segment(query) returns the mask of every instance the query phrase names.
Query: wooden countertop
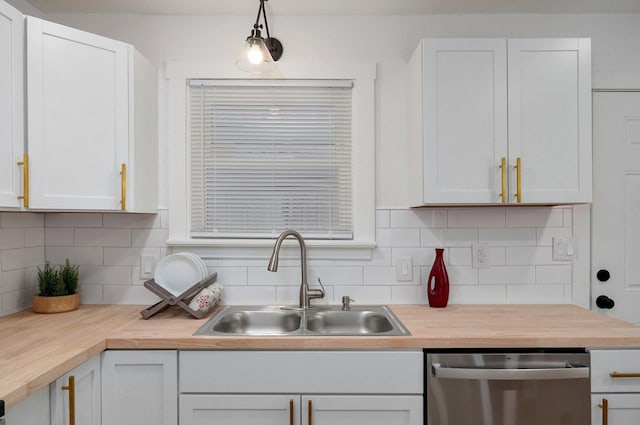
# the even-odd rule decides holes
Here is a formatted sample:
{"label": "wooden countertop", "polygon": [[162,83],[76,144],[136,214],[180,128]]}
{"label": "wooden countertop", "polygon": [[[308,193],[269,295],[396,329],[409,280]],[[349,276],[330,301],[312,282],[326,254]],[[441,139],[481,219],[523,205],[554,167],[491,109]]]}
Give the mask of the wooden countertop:
{"label": "wooden countertop", "polygon": [[433,348],[537,348],[570,347],[601,348],[631,347],[640,348],[640,327],[571,305],[451,305],[443,309],[433,309],[423,305],[395,305],[390,308],[409,330],[412,336],[380,337],[263,336],[251,337],[209,337],[192,335],[207,319],[196,320],[181,309],[171,308],[147,320],[142,320],[139,313],[145,306],[105,305],[82,305],[78,311],[49,315],[43,315],[25,311],[0,318],[0,397],[10,407],[105,349],[410,349]]}

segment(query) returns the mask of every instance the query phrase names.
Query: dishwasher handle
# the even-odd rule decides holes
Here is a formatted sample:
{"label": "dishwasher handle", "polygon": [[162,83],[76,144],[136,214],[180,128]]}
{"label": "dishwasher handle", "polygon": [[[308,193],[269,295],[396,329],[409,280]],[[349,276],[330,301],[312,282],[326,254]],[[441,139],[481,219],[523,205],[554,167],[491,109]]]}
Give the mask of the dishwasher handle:
{"label": "dishwasher handle", "polygon": [[434,363],[431,368],[433,376],[442,379],[492,380],[546,380],[569,379],[576,379],[589,378],[589,367],[585,366],[554,368],[537,368],[533,369],[519,368],[506,369],[502,368],[495,369],[491,368],[457,368],[444,366],[438,363]]}

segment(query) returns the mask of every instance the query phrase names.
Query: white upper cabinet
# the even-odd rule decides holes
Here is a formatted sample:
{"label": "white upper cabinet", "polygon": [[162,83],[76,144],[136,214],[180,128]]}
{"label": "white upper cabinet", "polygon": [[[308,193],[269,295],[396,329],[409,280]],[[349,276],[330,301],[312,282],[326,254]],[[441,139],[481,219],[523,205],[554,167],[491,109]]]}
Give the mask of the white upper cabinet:
{"label": "white upper cabinet", "polygon": [[409,183],[410,205],[415,206],[427,204],[553,204],[591,202],[591,98],[590,39],[423,39],[409,63]]}
{"label": "white upper cabinet", "polygon": [[157,80],[155,69],[128,44],[32,17],[27,17],[27,107],[30,200],[29,207],[36,209],[75,210],[121,210],[139,212],[154,212],[157,207]]}
{"label": "white upper cabinet", "polygon": [[3,1],[0,1],[0,208],[18,208],[21,204],[18,198],[21,194],[21,170],[17,163],[23,161],[24,143],[24,84],[23,80],[24,68],[24,16],[17,10]]}

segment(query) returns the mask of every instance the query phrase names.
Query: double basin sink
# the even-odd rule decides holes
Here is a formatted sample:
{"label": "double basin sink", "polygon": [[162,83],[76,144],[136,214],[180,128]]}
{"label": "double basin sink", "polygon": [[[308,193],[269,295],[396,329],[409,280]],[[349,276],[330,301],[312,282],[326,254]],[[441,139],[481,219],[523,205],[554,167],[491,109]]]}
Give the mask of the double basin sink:
{"label": "double basin sink", "polygon": [[381,305],[359,306],[352,306],[350,310],[344,310],[339,306],[325,306],[302,309],[294,307],[266,306],[224,306],[193,335],[226,336],[268,336],[285,335],[294,336],[298,335],[311,336],[385,336],[410,335],[409,331],[395,316],[387,306]]}

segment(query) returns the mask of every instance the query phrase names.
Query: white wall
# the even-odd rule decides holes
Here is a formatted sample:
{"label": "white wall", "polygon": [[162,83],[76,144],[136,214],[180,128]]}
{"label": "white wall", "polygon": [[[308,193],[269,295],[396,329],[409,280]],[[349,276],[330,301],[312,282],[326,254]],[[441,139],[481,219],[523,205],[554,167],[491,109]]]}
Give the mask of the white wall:
{"label": "white wall", "polygon": [[[588,219],[588,209],[577,218],[576,212],[586,210],[569,208],[484,208],[407,210],[405,165],[406,155],[406,63],[421,37],[550,37],[579,36],[592,38],[594,72],[640,72],[640,15],[442,15],[418,16],[270,16],[272,35],[282,40],[285,50],[283,61],[310,62],[364,61],[377,63],[376,102],[377,246],[370,261],[318,260],[310,261],[310,283],[319,275],[329,287],[329,303],[349,294],[359,302],[406,303],[426,303],[425,280],[433,260],[433,247],[445,246],[452,284],[451,303],[571,302],[588,292]],[[83,302],[108,303],[151,303],[155,299],[143,286],[138,274],[139,254],[145,250],[166,254],[166,211],[158,215],[43,214],[44,228],[35,226],[46,235],[42,247],[48,260],[61,261],[68,257],[81,267]],[[174,16],[51,14],[44,18],[131,43],[158,66],[168,60],[234,62],[256,16]],[[266,273],[266,260],[206,258],[210,270],[218,272],[220,282],[225,285],[227,302],[296,302],[299,271],[297,260],[285,260],[277,274]],[[25,238],[24,247],[0,246],[2,265],[1,298],[7,306],[0,314],[24,307],[28,296],[28,276],[21,282],[7,284],[12,273],[27,273],[34,268],[32,263],[17,268],[23,272],[12,272],[28,251],[14,253],[28,248]],[[584,249],[578,252],[580,264],[551,261],[551,237],[573,235]],[[470,245],[473,241],[487,242],[491,248],[491,268],[472,269]],[[394,263],[396,256],[412,256],[415,276],[412,282],[396,282]],[[0,219],[0,233],[13,226],[14,215],[7,213],[4,223]],[[165,183],[161,195],[164,205],[168,196]],[[30,232],[28,224],[18,226],[25,235]]]}

